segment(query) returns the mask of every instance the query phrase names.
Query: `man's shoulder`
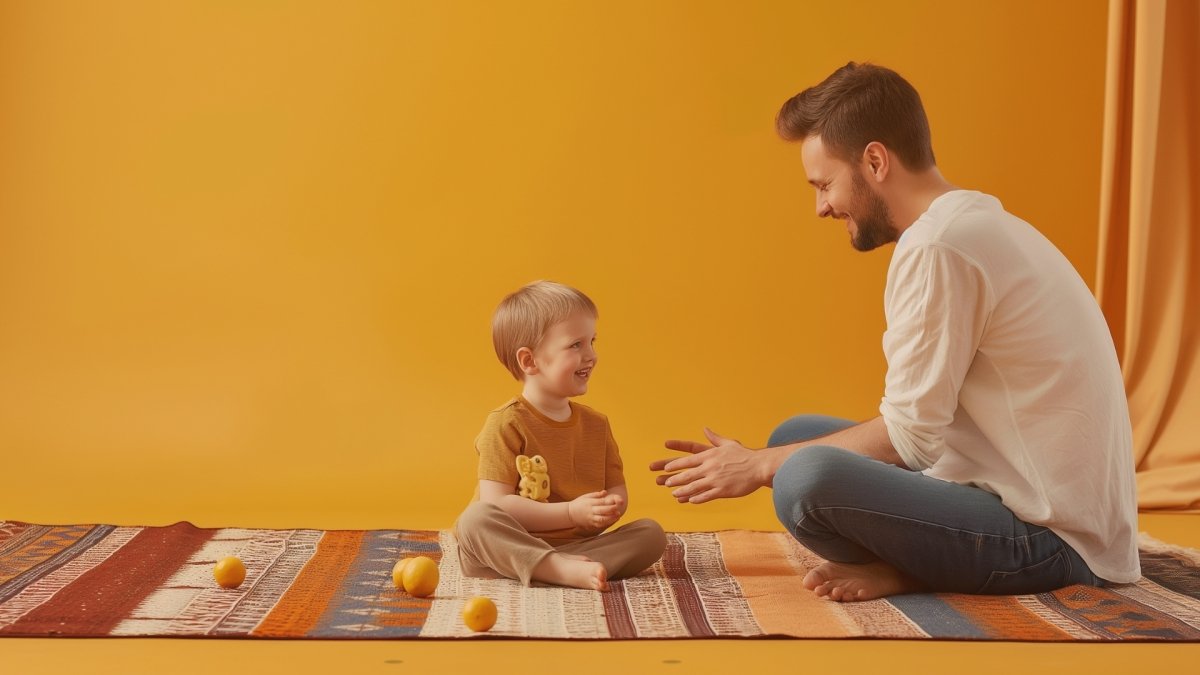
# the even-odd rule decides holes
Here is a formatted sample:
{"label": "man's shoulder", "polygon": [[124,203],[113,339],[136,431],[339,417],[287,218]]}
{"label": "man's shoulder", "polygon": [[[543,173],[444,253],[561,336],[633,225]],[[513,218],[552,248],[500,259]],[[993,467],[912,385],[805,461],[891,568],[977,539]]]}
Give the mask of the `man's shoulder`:
{"label": "man's shoulder", "polygon": [[897,245],[895,255],[900,256],[920,250],[935,249],[952,252],[971,259],[984,258],[987,251],[996,247],[1005,247],[1010,240],[1025,238],[1023,231],[1033,230],[1029,224],[1005,210],[999,199],[981,192],[958,190],[939,197],[927,211],[905,231]]}

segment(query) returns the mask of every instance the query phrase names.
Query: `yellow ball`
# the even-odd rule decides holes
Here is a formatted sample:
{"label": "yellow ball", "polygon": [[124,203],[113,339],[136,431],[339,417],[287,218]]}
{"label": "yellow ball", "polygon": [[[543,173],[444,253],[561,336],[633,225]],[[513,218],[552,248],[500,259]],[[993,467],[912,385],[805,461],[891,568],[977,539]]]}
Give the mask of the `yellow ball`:
{"label": "yellow ball", "polygon": [[435,591],[439,580],[439,571],[437,563],[425,556],[418,556],[410,559],[403,569],[402,574],[403,585],[406,591],[415,597],[427,597]]}
{"label": "yellow ball", "polygon": [[412,558],[404,558],[397,562],[393,568],[392,577],[394,585],[397,589],[404,590],[403,573],[405,568]]}
{"label": "yellow ball", "polygon": [[462,612],[463,621],[472,631],[481,632],[487,631],[494,626],[497,619],[497,609],[492,600],[483,596],[469,598],[464,605]]}
{"label": "yellow ball", "polygon": [[213,570],[213,575],[216,581],[221,587],[228,588],[237,588],[244,581],[246,574],[246,568],[240,559],[233,556],[223,558],[217,562]]}

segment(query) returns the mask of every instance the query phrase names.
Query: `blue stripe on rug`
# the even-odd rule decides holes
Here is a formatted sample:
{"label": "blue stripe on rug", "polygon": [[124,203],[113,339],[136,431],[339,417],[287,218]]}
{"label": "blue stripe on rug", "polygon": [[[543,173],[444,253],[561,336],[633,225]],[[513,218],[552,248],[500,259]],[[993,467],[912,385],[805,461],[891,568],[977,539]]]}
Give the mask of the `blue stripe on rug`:
{"label": "blue stripe on rug", "polygon": [[381,638],[417,637],[422,629],[418,622],[413,625],[382,625],[374,619],[383,614],[415,613],[424,617],[428,607],[412,608],[395,607],[392,571],[394,565],[401,557],[436,552],[440,549],[436,542],[413,541],[406,539],[404,530],[371,530],[366,533],[356,557],[329,606],[308,637],[333,638],[350,638],[367,636]]}
{"label": "blue stripe on rug", "polygon": [[915,594],[890,597],[886,600],[900,611],[931,637],[936,638],[967,639],[985,639],[989,637],[965,616],[945,603],[939,596],[931,594]]}

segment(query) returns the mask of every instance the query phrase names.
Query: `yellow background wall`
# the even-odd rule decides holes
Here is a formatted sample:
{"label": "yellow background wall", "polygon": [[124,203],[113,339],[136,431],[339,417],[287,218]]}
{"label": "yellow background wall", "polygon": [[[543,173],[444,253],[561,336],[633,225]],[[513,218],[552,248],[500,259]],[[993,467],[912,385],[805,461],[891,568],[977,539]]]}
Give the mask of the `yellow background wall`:
{"label": "yellow background wall", "polygon": [[600,305],[600,367],[584,402],[609,414],[626,460],[633,511],[681,529],[690,513],[702,527],[774,527],[767,490],[748,500],[687,508],[676,505],[643,469],[668,437],[699,437],[702,425],[760,446],[776,422],[799,410],[862,418],[875,414],[883,370],[881,294],[889,251],[854,253],[840,223],[816,219],[797,150],[774,136],[772,116],[785,99],[850,60],[871,60],[900,70],[923,94],[942,171],[956,184],[994,193],[1058,244],[1090,283],[1094,274],[1106,7],[1098,0],[948,0],[828,2],[520,2],[36,2],[0,4],[0,518],[152,524],[187,519],[202,525],[350,527],[446,527],[469,497],[475,479],[472,440],[486,413],[518,390],[490,351],[489,315],[501,295],[534,278],[556,279],[585,289]]}

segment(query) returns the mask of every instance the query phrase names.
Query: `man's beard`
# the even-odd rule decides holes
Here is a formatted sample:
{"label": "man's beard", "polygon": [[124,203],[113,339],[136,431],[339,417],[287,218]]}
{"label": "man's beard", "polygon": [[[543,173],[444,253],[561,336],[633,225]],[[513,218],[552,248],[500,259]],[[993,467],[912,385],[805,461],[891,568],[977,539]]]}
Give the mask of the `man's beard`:
{"label": "man's beard", "polygon": [[851,238],[851,244],[856,250],[866,252],[897,240],[898,235],[887,204],[874,192],[858,172],[853,172],[854,194],[856,209],[862,216],[855,216],[856,231]]}

